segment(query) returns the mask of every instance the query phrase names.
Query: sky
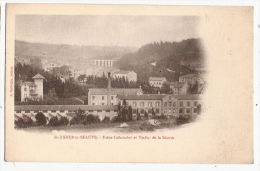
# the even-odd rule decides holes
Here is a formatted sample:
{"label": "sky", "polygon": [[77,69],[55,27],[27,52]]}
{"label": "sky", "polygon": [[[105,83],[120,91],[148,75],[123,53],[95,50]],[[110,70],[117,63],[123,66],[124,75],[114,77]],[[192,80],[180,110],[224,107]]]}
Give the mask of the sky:
{"label": "sky", "polygon": [[163,41],[179,41],[190,38],[197,38],[198,36],[199,17],[193,16],[106,16],[91,16],[53,15],[18,15],[16,18],[16,40],[32,42],[58,44],[82,45],[105,46],[122,46],[139,47],[147,43]]}

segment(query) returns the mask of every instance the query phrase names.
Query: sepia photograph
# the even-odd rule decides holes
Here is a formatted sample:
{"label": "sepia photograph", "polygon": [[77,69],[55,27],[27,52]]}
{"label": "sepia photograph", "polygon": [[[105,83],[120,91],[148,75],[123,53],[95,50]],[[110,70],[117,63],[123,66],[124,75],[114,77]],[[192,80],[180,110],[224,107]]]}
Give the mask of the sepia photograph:
{"label": "sepia photograph", "polygon": [[200,115],[203,109],[201,98],[206,87],[206,76],[205,56],[201,39],[198,35],[199,17],[195,16],[61,16],[17,15],[15,31],[15,120],[15,128],[27,130],[82,129],[89,131],[93,129],[110,129],[116,131],[152,131],[165,128],[174,128],[180,125],[196,121]]}
{"label": "sepia photograph", "polygon": [[253,7],[208,6],[111,5],[62,4],[6,4],[6,43],[5,156],[5,161],[67,162],[174,163],[203,164],[254,164],[253,128]]}

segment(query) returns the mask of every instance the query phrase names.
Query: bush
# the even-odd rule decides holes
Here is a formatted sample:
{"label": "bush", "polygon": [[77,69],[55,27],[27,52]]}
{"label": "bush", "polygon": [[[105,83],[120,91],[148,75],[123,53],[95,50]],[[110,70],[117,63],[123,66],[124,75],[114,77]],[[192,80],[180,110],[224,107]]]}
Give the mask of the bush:
{"label": "bush", "polygon": [[64,126],[68,125],[69,121],[66,117],[61,116],[61,117],[59,120],[57,116],[53,116],[55,117],[51,117],[51,118],[48,125],[51,126]]}
{"label": "bush", "polygon": [[110,122],[110,118],[106,116],[105,116],[102,121],[102,123],[109,123]]}
{"label": "bush", "polygon": [[191,122],[192,118],[191,115],[181,115],[177,118],[176,123],[178,125],[183,124]]}
{"label": "bush", "polygon": [[34,124],[33,120],[29,117],[24,115],[22,118],[18,118],[17,122],[16,120],[15,122],[15,126],[18,128],[25,128],[29,127],[34,126]]}
{"label": "bush", "polygon": [[93,123],[99,123],[100,121],[99,117],[96,115],[95,115],[90,114],[86,116],[86,123],[92,124]]}
{"label": "bush", "polygon": [[59,120],[59,125],[65,125],[65,126],[69,124],[69,120],[65,117],[62,116]]}
{"label": "bush", "polygon": [[40,112],[38,112],[35,117],[36,119],[36,124],[39,125],[46,125],[47,121],[47,120],[44,114]]}
{"label": "bush", "polygon": [[83,110],[79,109],[75,114],[75,115],[70,122],[70,125],[79,124],[86,124],[86,115]]}
{"label": "bush", "polygon": [[57,116],[53,116],[55,117],[51,117],[49,121],[49,124],[47,125],[52,126],[59,126],[59,121]]}

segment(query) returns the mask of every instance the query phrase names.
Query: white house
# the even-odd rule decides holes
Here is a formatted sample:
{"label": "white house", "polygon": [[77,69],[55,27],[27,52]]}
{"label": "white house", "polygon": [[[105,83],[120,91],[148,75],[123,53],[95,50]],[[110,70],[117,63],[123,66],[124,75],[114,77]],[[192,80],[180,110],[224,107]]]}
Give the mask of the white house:
{"label": "white house", "polygon": [[161,88],[163,84],[167,81],[165,77],[149,77],[149,83],[151,86]]}
{"label": "white house", "polygon": [[43,100],[43,79],[45,79],[42,75],[38,74],[37,74],[33,77],[34,81],[35,82],[23,82],[21,86],[21,101],[24,102],[28,100],[32,100],[36,101]]}
{"label": "white house", "polygon": [[133,71],[126,71],[121,70],[113,72],[112,76],[114,77],[112,78],[124,78],[128,80],[128,81],[132,81],[136,82],[137,80],[137,74]]}

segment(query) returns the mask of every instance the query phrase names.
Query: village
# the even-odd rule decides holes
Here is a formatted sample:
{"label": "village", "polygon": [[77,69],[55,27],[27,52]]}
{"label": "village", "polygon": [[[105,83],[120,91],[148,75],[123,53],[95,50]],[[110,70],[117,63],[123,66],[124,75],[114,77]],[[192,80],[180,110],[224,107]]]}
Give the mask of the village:
{"label": "village", "polygon": [[[46,101],[44,91],[46,79],[42,74],[38,73],[30,79],[34,81],[20,81],[20,104],[15,106],[15,122],[17,127],[30,127],[33,125],[48,125],[54,126],[95,123],[104,122],[108,123],[113,122],[123,123],[119,127],[128,127],[127,121],[136,121],[145,119],[150,121],[153,126],[157,126],[161,123],[157,119],[177,119],[182,118],[183,122],[188,121],[200,114],[202,109],[202,104],[201,97],[204,91],[206,84],[203,73],[199,71],[195,73],[180,75],[178,81],[170,82],[164,77],[150,76],[148,80],[149,86],[155,90],[151,93],[144,92],[142,85],[135,87],[118,88],[112,86],[111,82],[116,79],[122,79],[134,85],[138,80],[138,75],[133,71],[120,70],[114,67],[115,60],[100,60],[98,59],[91,62],[93,66],[88,68],[88,72],[82,73],[72,67],[53,63],[49,63],[45,61],[41,62],[44,72],[51,73],[64,84],[67,80],[76,80],[79,85],[83,86],[87,84],[88,78],[105,76],[106,82],[104,88],[90,87],[87,91],[86,101],[82,104],[61,104],[48,105],[40,102]],[[16,65],[31,65],[33,62],[25,58],[16,57]],[[164,93],[160,91],[167,85],[168,91]],[[55,90],[50,89],[48,93],[53,92],[56,94]],[[60,70],[67,66],[66,72]],[[193,87],[197,88],[195,92],[191,92]],[[86,118],[91,114],[92,118]]]}

